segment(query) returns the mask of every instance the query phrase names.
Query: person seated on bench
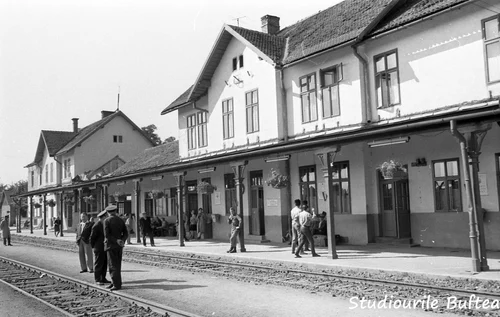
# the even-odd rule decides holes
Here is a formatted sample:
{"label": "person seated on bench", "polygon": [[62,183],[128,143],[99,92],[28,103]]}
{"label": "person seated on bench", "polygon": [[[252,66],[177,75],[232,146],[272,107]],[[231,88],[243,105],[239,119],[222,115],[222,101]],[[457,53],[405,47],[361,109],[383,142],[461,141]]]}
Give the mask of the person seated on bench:
{"label": "person seated on bench", "polygon": [[168,234],[168,230],[169,224],[164,217],[162,220],[162,222],[160,230],[160,235],[163,236],[167,236]]}
{"label": "person seated on bench", "polygon": [[151,223],[151,226],[153,230],[153,234],[156,236],[161,236],[161,232],[162,222],[158,216],[157,216],[155,217],[154,217]]}
{"label": "person seated on bench", "polygon": [[313,235],[327,235],[327,229],[326,216],[326,212],[323,211],[319,216],[319,221],[316,228],[313,231]]}

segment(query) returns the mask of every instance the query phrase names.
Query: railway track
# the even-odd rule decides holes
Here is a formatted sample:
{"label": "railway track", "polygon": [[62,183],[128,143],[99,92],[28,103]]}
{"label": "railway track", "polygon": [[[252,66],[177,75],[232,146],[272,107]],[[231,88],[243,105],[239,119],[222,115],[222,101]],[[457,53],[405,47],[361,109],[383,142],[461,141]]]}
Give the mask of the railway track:
{"label": "railway track", "polygon": [[[499,283],[475,281],[464,279],[442,279],[420,278],[407,274],[381,273],[377,276],[357,275],[346,272],[332,272],[332,270],[315,271],[290,267],[277,264],[265,264],[245,263],[240,259],[221,258],[215,259],[202,255],[159,252],[149,252],[126,249],[124,253],[124,260],[156,267],[166,267],[181,270],[185,270],[224,277],[255,284],[269,284],[301,289],[312,292],[320,292],[347,298],[357,298],[357,304],[361,305],[364,297],[373,301],[364,304],[368,305],[379,304],[385,305],[394,304],[413,304],[415,308],[419,308],[440,313],[445,312],[451,312],[471,316],[500,316],[500,287]],[[69,251],[76,252],[74,245],[67,245],[63,242],[45,244],[43,239],[32,239],[24,237],[23,242],[36,245]],[[486,299],[490,305],[483,305]]]}
{"label": "railway track", "polygon": [[0,256],[0,281],[8,285],[16,290],[53,308],[68,316],[129,317],[135,316],[168,317],[196,317],[197,315],[175,309],[121,293],[112,292],[97,286],[24,263],[16,261]]}

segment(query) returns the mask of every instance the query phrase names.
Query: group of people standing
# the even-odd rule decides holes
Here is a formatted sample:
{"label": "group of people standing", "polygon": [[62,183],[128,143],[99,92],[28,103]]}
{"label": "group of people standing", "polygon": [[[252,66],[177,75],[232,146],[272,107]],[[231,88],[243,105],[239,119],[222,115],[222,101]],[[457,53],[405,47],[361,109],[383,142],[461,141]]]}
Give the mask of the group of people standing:
{"label": "group of people standing", "polygon": [[[106,209],[102,211],[97,215],[98,221],[94,223],[93,218],[82,212],[80,217],[81,221],[77,228],[76,242],[79,247],[79,257],[81,268],[80,273],[88,272],[93,273],[96,284],[100,285],[109,284],[108,288],[113,291],[121,289],[122,285],[121,272],[121,265],[123,253],[123,248],[128,237],[128,230],[124,220],[117,215],[117,205],[109,205]],[[106,280],[106,270],[108,270],[112,281]]]}
{"label": "group of people standing", "polygon": [[[300,258],[301,254],[305,254],[304,250],[305,251],[311,251],[312,257],[319,257],[320,255],[316,253],[314,243],[313,235],[311,230],[312,220],[313,216],[309,210],[308,202],[304,200],[297,199],[293,202],[295,202],[295,207],[291,210],[292,240],[292,252],[296,258]],[[306,247],[308,243],[310,250]],[[305,250],[302,249],[305,247]]]}
{"label": "group of people standing", "polygon": [[[199,208],[197,213],[195,210],[191,210],[190,216],[188,210],[183,214],[184,234],[184,240],[188,241],[191,239],[205,239],[206,225],[208,220],[207,216],[204,211],[203,208]],[[178,235],[180,232],[180,228],[178,220],[176,222]]]}

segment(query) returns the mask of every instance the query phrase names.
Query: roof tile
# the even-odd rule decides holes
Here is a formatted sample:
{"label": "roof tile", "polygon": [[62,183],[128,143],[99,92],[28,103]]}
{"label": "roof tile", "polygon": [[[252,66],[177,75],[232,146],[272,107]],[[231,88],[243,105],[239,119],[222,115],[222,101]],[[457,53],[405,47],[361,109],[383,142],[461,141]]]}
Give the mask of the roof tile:
{"label": "roof tile", "polygon": [[110,174],[110,177],[114,177],[126,175],[146,170],[154,170],[154,169],[171,165],[179,161],[179,148],[178,141],[171,142],[147,149],[137,156],[117,169],[117,170]]}

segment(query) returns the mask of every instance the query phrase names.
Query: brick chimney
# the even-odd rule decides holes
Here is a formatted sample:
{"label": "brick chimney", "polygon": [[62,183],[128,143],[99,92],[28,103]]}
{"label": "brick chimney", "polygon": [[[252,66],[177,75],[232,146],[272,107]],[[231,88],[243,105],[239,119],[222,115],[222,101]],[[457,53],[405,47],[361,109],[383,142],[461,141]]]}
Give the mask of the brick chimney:
{"label": "brick chimney", "polygon": [[103,119],[114,113],[114,111],[103,111],[105,110],[101,111],[101,119]]}
{"label": "brick chimney", "polygon": [[78,128],[78,122],[79,118],[72,118],[73,122],[73,132],[76,133],[77,133],[79,129]]}
{"label": "brick chimney", "polygon": [[261,18],[261,22],[262,32],[272,35],[276,34],[280,31],[280,27],[279,22],[280,18],[276,16],[268,15],[266,15]]}

